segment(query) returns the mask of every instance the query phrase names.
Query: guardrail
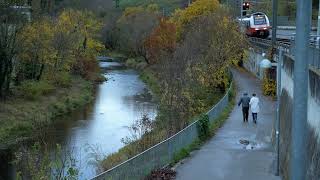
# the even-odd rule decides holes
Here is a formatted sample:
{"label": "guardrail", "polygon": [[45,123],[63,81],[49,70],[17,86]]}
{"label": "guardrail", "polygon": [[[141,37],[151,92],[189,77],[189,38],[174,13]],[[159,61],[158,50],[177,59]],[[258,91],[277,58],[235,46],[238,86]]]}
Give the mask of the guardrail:
{"label": "guardrail", "polygon": [[[198,121],[195,121],[182,130],[171,137],[161,142],[141,153],[118,165],[100,174],[93,178],[93,180],[139,180],[143,178],[147,175],[154,169],[163,167],[169,164],[173,160],[174,154],[178,152],[192,143],[198,138],[198,134],[197,127]],[[232,82],[228,90],[224,96],[212,109],[207,112],[210,122],[214,121],[227,106],[229,101],[229,96],[232,86]]]}

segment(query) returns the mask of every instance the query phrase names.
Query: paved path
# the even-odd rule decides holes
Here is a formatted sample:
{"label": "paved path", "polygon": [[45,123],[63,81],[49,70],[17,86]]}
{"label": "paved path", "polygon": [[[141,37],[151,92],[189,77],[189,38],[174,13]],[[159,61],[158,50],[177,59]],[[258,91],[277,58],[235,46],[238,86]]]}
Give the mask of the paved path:
{"label": "paved path", "polygon": [[[256,93],[260,99],[260,107],[261,111],[258,115],[258,124],[254,125],[252,122],[252,117],[250,113],[249,124],[244,124],[242,121],[241,107],[235,106],[229,118],[225,123],[223,127],[219,129],[214,137],[199,150],[193,153],[190,158],[186,159],[182,164],[177,167],[177,180],[262,180],[276,180],[281,179],[273,175],[275,167],[275,155],[272,151],[271,142],[271,136],[272,122],[275,117],[275,103],[268,98],[262,96],[261,85],[259,81],[249,73],[242,71],[234,70],[234,79],[238,87],[237,101],[243,92],[248,92],[249,94]],[[250,143],[247,147],[239,142],[240,139],[246,139],[253,143],[254,148],[252,150]]]}

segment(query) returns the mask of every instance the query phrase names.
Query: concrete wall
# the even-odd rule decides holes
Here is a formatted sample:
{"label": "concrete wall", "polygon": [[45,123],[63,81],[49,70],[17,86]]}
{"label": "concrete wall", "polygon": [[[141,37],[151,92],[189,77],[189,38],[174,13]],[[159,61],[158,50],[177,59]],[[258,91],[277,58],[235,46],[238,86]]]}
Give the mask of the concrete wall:
{"label": "concrete wall", "polygon": [[[281,90],[280,123],[280,150],[281,172],[284,180],[289,179],[290,171],[290,166],[291,138],[292,112],[293,102],[293,88],[294,84],[293,77],[294,65],[294,61],[290,56],[285,56],[284,59],[281,74],[282,78],[281,79],[282,87],[281,85]],[[308,154],[307,165],[308,172],[305,179],[310,180],[320,180],[320,73],[314,72],[313,70],[309,70],[309,87],[306,91],[308,94],[308,130],[308,136],[306,139],[306,144],[305,148],[307,148]]]}
{"label": "concrete wall", "polygon": [[[283,62],[281,69],[281,81],[280,126],[280,169],[281,175],[284,180],[289,180],[290,171],[291,133],[292,120],[294,81],[294,59],[288,55],[284,55]],[[308,121],[308,137],[306,138],[305,147],[308,153],[307,165],[308,165],[307,169],[306,180],[320,180],[320,69],[309,69],[309,87],[306,91],[308,94],[308,119],[305,120]],[[248,60],[244,61],[244,67],[261,79],[262,78],[261,69],[259,68],[259,64],[262,59],[262,51],[260,50],[250,49]]]}
{"label": "concrete wall", "polygon": [[264,57],[262,55],[263,51],[251,48],[250,48],[248,52],[249,54],[248,59],[244,60],[243,66],[248,70],[254,74],[254,75],[260,79],[263,79],[263,69],[260,68],[259,65],[262,60]]}

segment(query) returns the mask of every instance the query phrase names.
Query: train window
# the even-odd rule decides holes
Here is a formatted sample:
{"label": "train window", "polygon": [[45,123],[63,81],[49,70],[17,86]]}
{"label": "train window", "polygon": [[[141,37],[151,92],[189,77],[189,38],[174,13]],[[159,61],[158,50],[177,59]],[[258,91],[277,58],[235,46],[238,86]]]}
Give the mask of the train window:
{"label": "train window", "polygon": [[266,19],[264,15],[255,15],[253,16],[254,22],[254,24],[257,25],[261,25],[266,24]]}
{"label": "train window", "polygon": [[247,21],[246,25],[248,29],[250,26],[250,21]]}

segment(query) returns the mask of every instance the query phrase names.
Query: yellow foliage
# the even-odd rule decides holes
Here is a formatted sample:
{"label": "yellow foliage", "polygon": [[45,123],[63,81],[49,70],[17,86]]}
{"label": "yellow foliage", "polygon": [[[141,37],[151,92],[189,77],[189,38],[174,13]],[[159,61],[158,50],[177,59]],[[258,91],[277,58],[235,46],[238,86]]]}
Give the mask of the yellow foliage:
{"label": "yellow foliage", "polygon": [[156,4],[151,4],[147,6],[146,9],[147,11],[152,12],[159,12],[159,6]]}
{"label": "yellow foliage", "polygon": [[122,15],[118,20],[118,23],[124,22],[129,18],[127,17],[135,16],[140,13],[148,12],[151,13],[157,14],[159,11],[159,6],[156,4],[151,4],[149,5],[145,8],[141,6],[133,7],[127,7],[124,11]]}
{"label": "yellow foliage", "polygon": [[275,97],[276,95],[276,81],[274,80],[269,79],[265,77],[263,80],[263,94],[267,96]]}
{"label": "yellow foliage", "polygon": [[132,15],[135,15],[136,14],[144,11],[144,8],[140,6],[136,7],[129,7],[125,9],[122,15],[119,19],[118,21],[120,21],[120,22],[124,20],[126,18]]}
{"label": "yellow foliage", "polygon": [[52,46],[53,34],[54,34],[52,21],[48,19],[41,19],[43,20],[36,21],[25,26],[18,36],[18,40],[20,44],[21,48],[20,52],[18,56],[22,61],[31,62],[35,64],[40,64],[53,65],[53,59],[56,58],[56,51]]}
{"label": "yellow foliage", "polygon": [[176,10],[171,19],[176,25],[177,29],[177,33],[179,37],[180,35],[183,30],[183,26],[184,26],[189,23],[195,18],[200,16],[203,15],[209,14],[216,11],[218,9],[219,9],[220,4],[219,3],[217,0],[198,0],[194,2],[191,5],[185,9],[181,10],[181,9]]}
{"label": "yellow foliage", "polygon": [[[49,73],[53,75],[58,71],[70,71],[75,64],[79,62],[79,59],[94,59],[103,48],[104,46],[96,39],[103,24],[95,18],[94,14],[88,11],[68,10],[63,10],[57,18],[53,20],[45,17],[37,20],[25,26],[19,35],[18,39],[21,44],[21,49],[18,56],[22,62],[27,62],[26,71],[32,71],[32,78],[40,78],[44,68]],[[33,64],[30,66],[27,64]]]}
{"label": "yellow foliage", "polygon": [[55,27],[56,31],[59,31],[63,33],[68,34],[72,36],[76,36],[76,38],[73,38],[74,42],[73,43],[76,47],[74,48],[78,48],[82,46],[83,46],[83,42],[86,37],[88,39],[86,40],[91,40],[95,38],[96,35],[102,27],[102,23],[96,20],[93,13],[86,11],[68,10],[64,10],[59,16],[57,21],[57,25]]}

